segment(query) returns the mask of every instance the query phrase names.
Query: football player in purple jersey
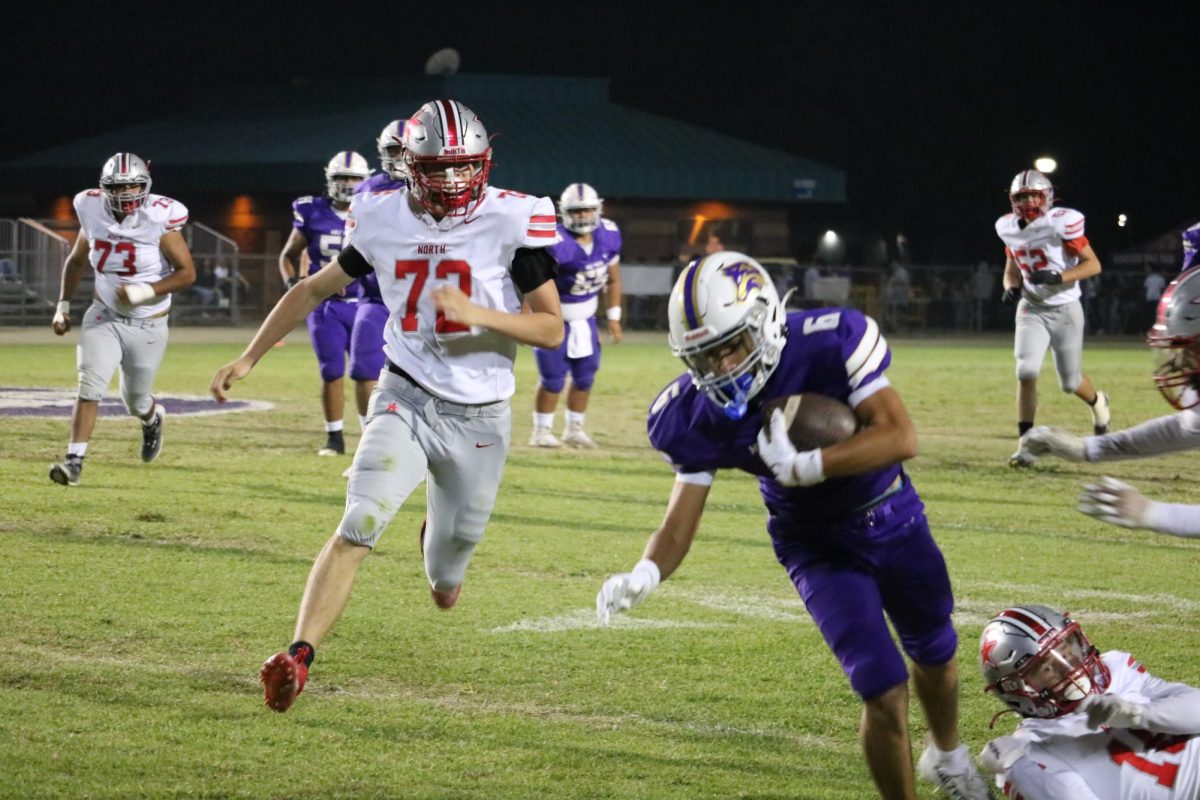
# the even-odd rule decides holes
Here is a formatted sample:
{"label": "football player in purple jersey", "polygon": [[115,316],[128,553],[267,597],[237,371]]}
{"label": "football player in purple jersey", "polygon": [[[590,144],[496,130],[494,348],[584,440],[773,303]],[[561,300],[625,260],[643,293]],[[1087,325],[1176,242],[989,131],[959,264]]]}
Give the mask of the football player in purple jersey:
{"label": "football player in purple jersey", "polygon": [[[620,268],[621,233],[616,223],[602,217],[602,200],[591,185],[574,182],[563,191],[558,205],[562,220],[558,225],[559,240],[548,249],[559,264],[557,281],[567,333],[562,344],[553,350],[534,348],[540,380],[536,393],[530,446],[555,448],[565,444],[582,449],[594,449],[596,444],[583,428],[592,385],[600,364],[600,346],[596,315],[600,292],[605,294],[608,331],[614,345],[622,339]],[[554,413],[568,373],[572,376],[567,398],[566,423],[561,440],[552,433]]]}
{"label": "football player in purple jersey", "polygon": [[[286,287],[290,288],[307,275],[314,274],[331,262],[341,250],[346,220],[355,187],[366,179],[370,173],[366,160],[357,152],[343,151],[334,155],[325,167],[327,193],[323,196],[302,196],[293,201],[293,229],[279,257],[279,269]],[[351,352],[352,334],[359,298],[358,284],[351,284],[345,291],[322,302],[306,319],[312,345],[316,353],[322,384],[322,404],[328,441],[317,455],[332,456],[344,454],[344,394],[343,379],[346,369],[346,355]],[[352,378],[356,383],[355,391],[360,423],[365,419],[367,404],[382,365],[378,363],[373,372],[352,362]],[[302,274],[301,262],[307,258],[307,272]]]}
{"label": "football player in purple jersey", "polygon": [[[718,469],[739,469],[757,477],[768,514],[767,527],[776,555],[863,703],[860,737],[870,773],[881,797],[916,798],[907,722],[909,670],[888,628],[889,618],[912,665],[913,685],[931,731],[916,772],[957,798],[991,797],[957,734],[957,637],[950,618],[954,601],[944,559],[931,535],[923,505],[900,463],[917,454],[916,432],[900,397],[885,375],[892,356],[876,322],[853,309],[827,308],[787,313],[763,267],[745,255],[723,251],[692,262],[679,277],[669,300],[669,344],[689,369],[660,393],[649,410],[648,438],[677,471],[664,519],[631,572],[610,577],[596,596],[600,622],[645,600],[659,582],[678,569],[697,532],[710,488]],[[765,420],[761,409],[767,401],[809,391],[846,402],[860,422],[859,433],[822,450],[798,452],[789,439],[781,412]]]}

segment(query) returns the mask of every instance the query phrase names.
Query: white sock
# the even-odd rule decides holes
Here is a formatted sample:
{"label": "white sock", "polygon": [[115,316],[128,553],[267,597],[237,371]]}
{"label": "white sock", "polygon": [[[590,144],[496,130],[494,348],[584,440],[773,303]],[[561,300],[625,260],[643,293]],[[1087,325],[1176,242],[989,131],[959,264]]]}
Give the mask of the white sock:
{"label": "white sock", "polygon": [[85,456],[88,446],[88,442],[70,442],[68,448],[68,455],[73,456],[77,456],[81,458]]}
{"label": "white sock", "polygon": [[539,413],[535,411],[533,414],[533,423],[536,428],[549,428],[553,427],[555,412],[545,413]]}
{"label": "white sock", "polygon": [[328,432],[339,432],[343,431],[344,425],[344,421],[340,419],[332,422],[329,421],[325,422],[325,430]]}
{"label": "white sock", "polygon": [[953,773],[960,773],[969,771],[972,766],[969,752],[965,745],[961,744],[955,749],[951,751],[941,751],[931,740],[928,745],[937,757],[938,763]]}
{"label": "white sock", "polygon": [[568,427],[575,427],[582,428],[584,424],[586,413],[567,410],[565,413],[566,422]]}

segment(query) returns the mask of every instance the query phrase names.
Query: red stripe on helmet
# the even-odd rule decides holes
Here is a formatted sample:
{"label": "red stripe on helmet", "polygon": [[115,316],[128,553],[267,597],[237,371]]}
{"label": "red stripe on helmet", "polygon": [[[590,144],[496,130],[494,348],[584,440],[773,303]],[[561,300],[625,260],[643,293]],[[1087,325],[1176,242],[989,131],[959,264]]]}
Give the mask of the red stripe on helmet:
{"label": "red stripe on helmet", "polygon": [[445,120],[446,132],[446,147],[455,147],[459,146],[459,125],[453,101],[444,100],[439,101],[443,108],[443,116]]}
{"label": "red stripe on helmet", "polygon": [[1008,609],[1000,613],[999,617],[1012,619],[1024,625],[1032,630],[1036,635],[1040,637],[1047,631],[1047,627],[1036,618],[1016,609]]}

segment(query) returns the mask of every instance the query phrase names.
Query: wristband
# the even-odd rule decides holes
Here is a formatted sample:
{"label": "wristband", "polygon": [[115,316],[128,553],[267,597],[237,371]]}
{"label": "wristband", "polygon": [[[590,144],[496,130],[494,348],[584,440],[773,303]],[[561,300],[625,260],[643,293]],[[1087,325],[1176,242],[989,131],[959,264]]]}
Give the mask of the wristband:
{"label": "wristband", "polygon": [[645,590],[647,594],[655,589],[661,580],[661,574],[658,565],[653,561],[649,559],[641,559],[632,570],[632,574],[644,577],[647,581],[647,589]]}
{"label": "wristband", "polygon": [[151,284],[141,283],[130,283],[125,285],[125,293],[129,303],[134,306],[139,305],[155,297],[156,293]]}
{"label": "wristband", "polygon": [[66,317],[70,312],[70,301],[66,300],[62,300],[57,303],[56,312]]}
{"label": "wristband", "polygon": [[606,311],[606,316],[609,321],[620,321],[622,317],[622,308],[618,305],[613,307],[609,307]]}

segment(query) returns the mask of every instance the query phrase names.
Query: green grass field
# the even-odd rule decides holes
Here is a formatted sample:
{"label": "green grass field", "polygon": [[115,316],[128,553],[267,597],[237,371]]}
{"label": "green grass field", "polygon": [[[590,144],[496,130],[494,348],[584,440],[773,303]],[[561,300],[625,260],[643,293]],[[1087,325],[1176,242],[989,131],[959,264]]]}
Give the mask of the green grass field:
{"label": "green grass field", "polygon": [[[632,567],[663,511],[673,475],[646,443],[643,412],[659,388],[680,370],[661,337],[645,335],[606,351],[588,423],[602,449],[594,453],[536,451],[526,446],[535,378],[531,353],[520,354],[512,452],[494,516],[454,611],[441,613],[430,602],[416,544],[424,493],[412,497],[361,571],[348,611],[323,645],[304,695],[284,716],[264,709],[255,676],[262,659],[287,645],[309,565],[341,516],[346,460],[315,457],[323,441],[313,356],[300,337],[269,354],[235,396],[273,401],[272,412],[168,418],[164,453],[156,464],[140,464],[138,427],[130,418],[101,417],[79,488],[52,485],[46,469],[66,449],[67,420],[0,417],[0,797],[843,798],[874,796],[855,738],[860,706],[770,550],[754,479],[733,472],[718,477],[697,543],[681,569],[647,603],[606,630],[593,624],[594,595],[606,576]],[[1200,544],[1104,526],[1073,510],[1080,483],[1108,471],[1163,500],[1192,497],[1194,455],[1097,467],[1048,463],[1023,473],[1005,467],[1014,443],[1011,343],[999,338],[982,342],[893,342],[892,381],[904,396],[921,434],[921,455],[908,465],[950,566],[958,600],[963,734],[977,752],[999,703],[983,695],[974,650],[984,620],[1007,603],[1041,602],[1070,608],[1102,649],[1130,649],[1162,677],[1198,683]],[[1116,428],[1168,411],[1147,378],[1151,358],[1140,344],[1088,345],[1084,369],[1111,395]],[[71,387],[75,351],[68,342],[0,333],[0,366],[5,386]],[[240,351],[240,344],[212,344],[177,329],[157,384],[164,393],[204,395],[214,369]],[[1083,404],[1060,393],[1047,365],[1039,421],[1083,432],[1091,425]],[[914,711],[911,730],[919,748],[925,723]]]}

